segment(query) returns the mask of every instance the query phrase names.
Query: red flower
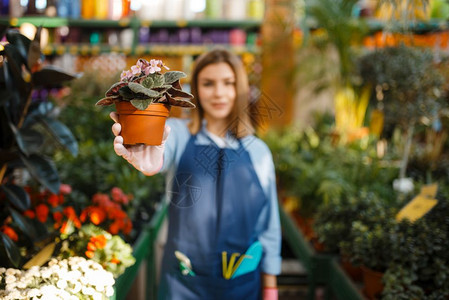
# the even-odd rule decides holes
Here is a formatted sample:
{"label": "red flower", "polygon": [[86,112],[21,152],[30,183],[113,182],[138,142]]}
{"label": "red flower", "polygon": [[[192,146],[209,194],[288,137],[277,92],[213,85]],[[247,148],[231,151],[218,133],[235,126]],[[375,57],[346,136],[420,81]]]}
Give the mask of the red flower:
{"label": "red flower", "polygon": [[55,207],[59,205],[60,200],[58,195],[54,194],[50,195],[50,196],[47,201],[49,205],[50,204],[53,207]]}
{"label": "red flower", "polygon": [[45,223],[47,219],[49,211],[49,209],[47,205],[43,204],[40,204],[36,206],[36,210],[37,218],[41,223]]}
{"label": "red flower", "polygon": [[24,213],[24,215],[31,219],[34,219],[36,215],[34,211],[32,210],[26,210]]}
{"label": "red flower", "polygon": [[14,229],[6,225],[3,225],[0,230],[9,237],[12,241],[17,242],[18,240],[18,236]]}

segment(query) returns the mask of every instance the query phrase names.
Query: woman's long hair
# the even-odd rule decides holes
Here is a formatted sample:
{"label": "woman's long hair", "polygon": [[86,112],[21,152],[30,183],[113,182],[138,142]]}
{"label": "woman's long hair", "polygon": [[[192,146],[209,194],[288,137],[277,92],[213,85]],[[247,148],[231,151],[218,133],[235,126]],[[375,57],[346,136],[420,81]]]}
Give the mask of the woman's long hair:
{"label": "woman's long hair", "polygon": [[249,87],[247,75],[243,65],[239,57],[225,49],[217,48],[201,55],[195,62],[191,78],[191,93],[195,96],[193,101],[197,107],[191,113],[191,120],[189,124],[189,129],[192,134],[198,133],[201,128],[204,115],[204,110],[201,106],[198,93],[198,75],[207,65],[218,63],[227,63],[233,71],[235,76],[235,80],[236,97],[234,105],[228,117],[228,130],[237,138],[241,138],[254,133],[254,128],[250,119],[249,94]]}

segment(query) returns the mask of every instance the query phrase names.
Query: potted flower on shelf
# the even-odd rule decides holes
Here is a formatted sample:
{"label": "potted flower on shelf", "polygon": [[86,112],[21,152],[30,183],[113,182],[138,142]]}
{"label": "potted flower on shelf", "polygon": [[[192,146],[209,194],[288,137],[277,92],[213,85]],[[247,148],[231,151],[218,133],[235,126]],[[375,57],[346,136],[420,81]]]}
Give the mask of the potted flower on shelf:
{"label": "potted flower on shelf", "polygon": [[[105,97],[97,102],[96,105],[104,106],[108,105],[115,104],[119,117],[119,122],[122,127],[121,135],[123,136],[124,144],[136,144],[143,143],[149,145],[160,145],[161,143],[164,130],[165,121],[169,114],[170,106],[177,106],[189,108],[193,108],[196,106],[189,100],[193,99],[193,95],[182,90],[180,79],[187,76],[185,73],[178,71],[169,71],[162,74],[162,68],[168,69],[161,60],[152,59],[149,62],[141,58],[137,62],[130,70],[122,72],[120,81],[112,85],[110,89],[106,92]],[[150,116],[146,119],[142,116]]]}

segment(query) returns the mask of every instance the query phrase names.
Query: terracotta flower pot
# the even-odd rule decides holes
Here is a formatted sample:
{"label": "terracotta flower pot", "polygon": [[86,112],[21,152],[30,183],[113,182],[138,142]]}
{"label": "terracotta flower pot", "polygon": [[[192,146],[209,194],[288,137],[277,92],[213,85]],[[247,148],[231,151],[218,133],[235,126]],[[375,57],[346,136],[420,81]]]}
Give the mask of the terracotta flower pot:
{"label": "terracotta flower pot", "polygon": [[124,140],[124,144],[129,145],[139,144],[142,143],[148,145],[161,145],[166,120],[169,115],[170,107],[167,105],[160,103],[154,103],[149,105],[146,110],[139,110],[133,106],[129,101],[121,101],[116,103],[116,107],[119,118],[119,122],[122,126],[121,135]]}
{"label": "terracotta flower pot", "polygon": [[364,292],[369,299],[379,299],[380,296],[383,290],[383,285],[382,281],[383,273],[369,269],[364,266],[362,266],[363,275],[364,287]]}
{"label": "terracotta flower pot", "polygon": [[351,279],[357,282],[361,282],[363,278],[363,274],[362,269],[360,266],[354,266],[351,262],[349,258],[345,256],[344,255],[341,259],[341,265],[344,271],[349,275]]}

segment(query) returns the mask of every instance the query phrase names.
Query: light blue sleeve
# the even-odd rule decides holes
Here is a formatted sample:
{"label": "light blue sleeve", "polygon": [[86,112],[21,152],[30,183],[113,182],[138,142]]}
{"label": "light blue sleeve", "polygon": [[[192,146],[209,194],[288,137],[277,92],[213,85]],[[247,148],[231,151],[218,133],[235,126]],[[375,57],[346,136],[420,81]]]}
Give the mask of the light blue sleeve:
{"label": "light blue sleeve", "polygon": [[253,136],[245,138],[244,144],[249,153],[258,177],[269,202],[262,211],[259,217],[256,230],[260,232],[258,238],[263,247],[264,253],[262,260],[262,272],[269,274],[276,275],[280,274],[281,270],[281,244],[282,238],[279,211],[275,172],[274,165],[271,152],[264,142]]}
{"label": "light blue sleeve", "polygon": [[188,129],[187,124],[188,120],[181,119],[175,118],[169,118],[166,123],[171,129],[170,133],[167,139],[165,144],[164,155],[164,159],[162,168],[159,172],[165,173],[175,169],[183,153],[189,139],[191,135]]}

